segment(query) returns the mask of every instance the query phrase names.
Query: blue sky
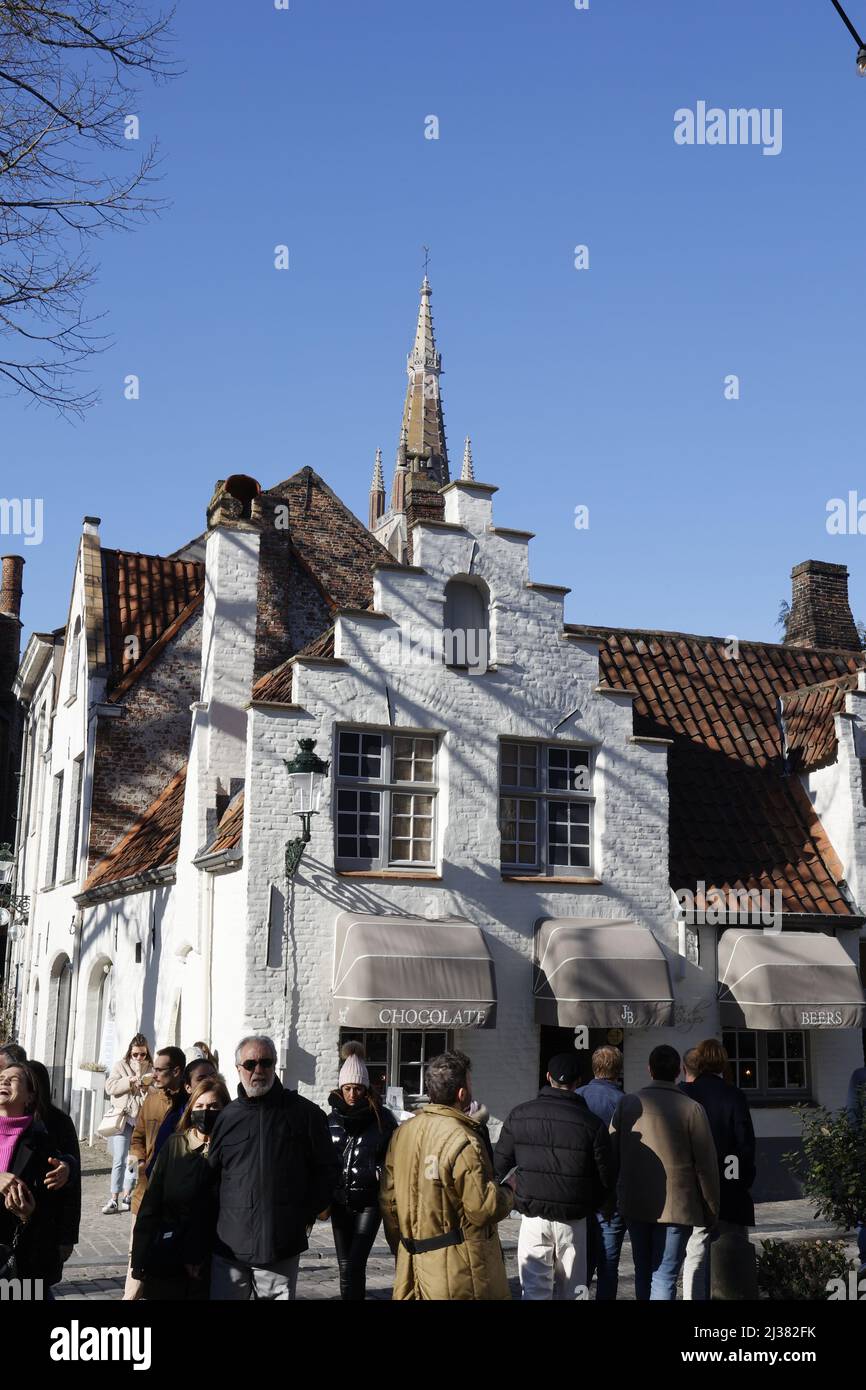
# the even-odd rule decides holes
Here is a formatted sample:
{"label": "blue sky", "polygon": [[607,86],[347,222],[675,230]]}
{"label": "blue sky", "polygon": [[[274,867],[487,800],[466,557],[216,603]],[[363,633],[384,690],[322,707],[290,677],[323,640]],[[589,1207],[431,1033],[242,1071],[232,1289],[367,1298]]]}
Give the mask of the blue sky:
{"label": "blue sky", "polygon": [[[774,621],[794,564],[809,557],[848,563],[855,616],[866,618],[866,537],[827,535],[826,501],[866,485],[862,441],[866,82],[856,74],[854,44],[827,0],[734,0],[712,6],[688,0],[595,0],[582,12],[569,0],[440,0],[435,6],[386,0],[292,0],[287,12],[267,0],[180,0],[175,43],[186,74],[138,101],[143,138],[159,137],[169,209],[145,230],[103,241],[91,310],[103,311],[114,343],[91,367],[103,403],[73,424],[15,398],[0,400],[0,494],[44,497],[45,540],[35,547],[0,536],[0,548],[26,554],[24,626],[43,630],[63,623],[82,515],[101,515],[104,545],[167,553],[201,530],[215,479],[243,470],[268,486],[309,463],[364,518],[375,447],[382,446],[390,485],[425,242],[432,248],[430,268],[452,467],[471,433],[478,478],[498,484],[497,521],[534,530],[531,563],[535,579],[572,585],[568,619],[779,640]],[[751,146],[677,146],[673,112],[703,100],[710,106],[782,108],[783,150],[774,158]],[[590,270],[574,270],[574,245],[590,246]],[[274,270],[274,246],[290,246],[290,270]],[[126,374],[140,376],[141,399],[124,400]],[[866,0],[849,0],[851,17],[866,30]],[[739,375],[740,400],[725,400],[724,378]],[[574,529],[574,508],[589,506],[589,530]],[[424,139],[425,116],[440,119],[439,140]]]}

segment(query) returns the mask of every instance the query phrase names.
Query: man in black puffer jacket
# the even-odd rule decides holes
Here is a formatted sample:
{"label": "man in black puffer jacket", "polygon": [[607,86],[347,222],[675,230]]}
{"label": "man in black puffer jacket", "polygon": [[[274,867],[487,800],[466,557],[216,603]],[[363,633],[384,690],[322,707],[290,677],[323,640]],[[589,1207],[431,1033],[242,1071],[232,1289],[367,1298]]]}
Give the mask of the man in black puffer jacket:
{"label": "man in black puffer jacket", "polygon": [[208,1160],[219,1180],[219,1211],[210,1298],[217,1300],[294,1300],[300,1254],[308,1248],[307,1229],[328,1208],[340,1178],[340,1164],[334,1154],[327,1119],[318,1106],[282,1086],[276,1075],[276,1048],[270,1037],[254,1036],[242,1040],[236,1051],[239,1080],[238,1098],[220,1112],[211,1139]]}
{"label": "man in black puffer jacket", "polygon": [[606,1128],[574,1090],[580,1079],[576,1055],[565,1053],[550,1059],[546,1083],[536,1099],[515,1107],[504,1124],[495,1152],[495,1171],[500,1183],[514,1167],[515,1207],[522,1215],[518,1247],[518,1266],[523,1300],[573,1300],[586,1298],[587,1216],[610,1205],[615,1192],[615,1176],[611,1146]]}

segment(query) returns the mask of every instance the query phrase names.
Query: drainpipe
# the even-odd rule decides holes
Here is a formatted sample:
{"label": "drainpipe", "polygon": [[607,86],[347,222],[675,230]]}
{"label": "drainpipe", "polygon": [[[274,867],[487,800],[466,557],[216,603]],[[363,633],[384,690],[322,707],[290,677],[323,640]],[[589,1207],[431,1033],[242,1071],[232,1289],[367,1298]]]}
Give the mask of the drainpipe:
{"label": "drainpipe", "polygon": [[[72,958],[73,980],[70,1007],[70,1025],[72,1032],[72,1041],[70,1065],[69,1108],[72,1102],[73,1080],[77,1047],[77,1031],[75,1024],[77,1009],[83,928],[83,911],[79,909],[75,913],[70,924],[69,931],[73,935]],[[92,1134],[89,1141],[92,1147]]]}
{"label": "drainpipe", "polygon": [[203,973],[204,979],[204,1039],[213,1050],[214,1041],[212,1029],[213,971],[214,892],[214,874],[205,870],[204,909]]}

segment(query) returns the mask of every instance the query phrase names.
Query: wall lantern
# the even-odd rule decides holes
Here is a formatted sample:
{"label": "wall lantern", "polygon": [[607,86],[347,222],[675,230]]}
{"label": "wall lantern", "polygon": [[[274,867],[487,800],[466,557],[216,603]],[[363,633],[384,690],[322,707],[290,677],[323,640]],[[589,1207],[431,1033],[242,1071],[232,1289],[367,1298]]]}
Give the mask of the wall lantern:
{"label": "wall lantern", "polygon": [[830,0],[846,27],[858,46],[858,50],[856,62],[860,75],[866,76],[866,47],[860,35],[848,16],[839,0]]}
{"label": "wall lantern", "polygon": [[289,878],[293,877],[299,865],[306,845],[311,839],[311,817],[317,814],[324,779],[329,770],[330,763],[319,758],[314,752],[316,739],[299,739],[299,751],[294,758],[284,760],[292,786],[292,813],[300,817],[302,829],[301,837],[286,842],[286,871]]}

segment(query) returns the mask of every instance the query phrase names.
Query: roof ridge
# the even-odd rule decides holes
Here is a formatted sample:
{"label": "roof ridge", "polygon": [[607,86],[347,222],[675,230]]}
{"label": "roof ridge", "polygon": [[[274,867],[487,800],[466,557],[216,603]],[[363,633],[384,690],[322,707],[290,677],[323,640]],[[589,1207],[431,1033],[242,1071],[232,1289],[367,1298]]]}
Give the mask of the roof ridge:
{"label": "roof ridge", "polygon": [[[643,637],[660,637],[726,644],[735,638],[733,634],[725,636],[692,633],[674,630],[646,629],[623,626],[565,623],[564,630],[569,632],[605,635],[631,635]],[[841,655],[851,658],[862,658],[866,666],[866,650],[855,651],[851,649],[842,648],[793,646],[783,642],[779,643],[761,639],[736,638],[739,646],[772,648],[795,654]]]}

